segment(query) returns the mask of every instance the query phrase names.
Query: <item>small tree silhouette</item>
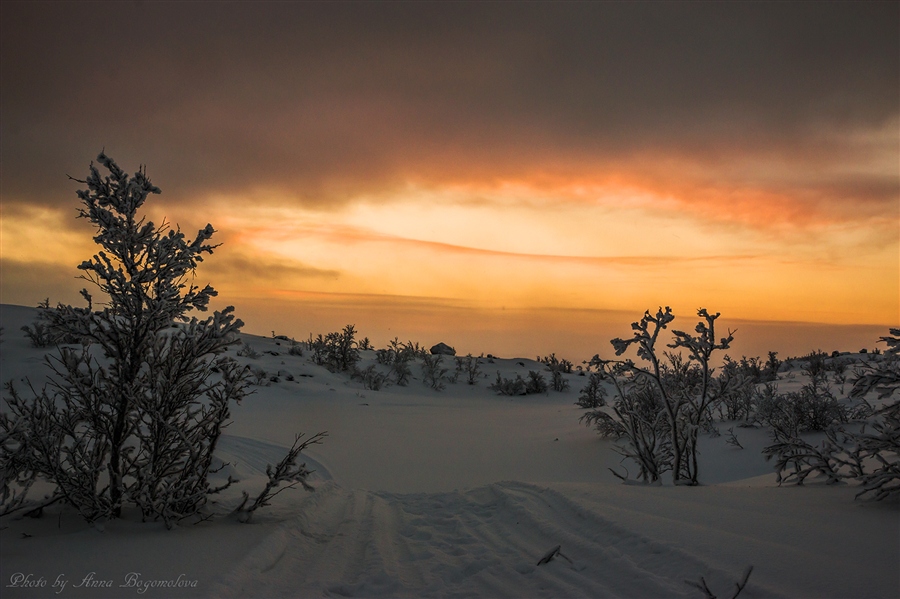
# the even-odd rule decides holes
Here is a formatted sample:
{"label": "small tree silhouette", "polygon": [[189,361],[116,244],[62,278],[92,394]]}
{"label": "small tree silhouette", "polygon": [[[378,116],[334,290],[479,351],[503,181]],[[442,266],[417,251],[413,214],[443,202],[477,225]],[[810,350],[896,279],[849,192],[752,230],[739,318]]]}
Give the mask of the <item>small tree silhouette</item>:
{"label": "small tree silhouette", "polygon": [[[229,415],[230,403],[244,398],[248,384],[246,371],[222,353],[235,344],[242,324],[229,307],[203,320],[186,316],[192,310],[205,311],[216,292],[211,286],[197,287],[193,282],[196,266],[217,247],[209,242],[215,231],[208,223],[192,241],[165,222],[158,226],[137,214],[150,194],[160,194],[142,169],[130,177],[102,152],[97,161],[110,173],[104,177],[92,163],[87,180],[74,179],[88,188],[77,192],[82,204],[78,216],[89,220],[96,228],[94,240],[102,249],[79,266],[84,278],[102,293],[105,301],[99,310],[87,289],[81,291],[87,306],[44,306],[40,316],[53,333],[82,341],[82,348],[61,347],[46,360],[52,370],[49,385],[26,400],[9,382],[8,413],[0,414],[0,514],[61,500],[73,505],[88,522],[119,517],[125,504],[138,506],[145,519],[162,519],[168,524],[200,513],[209,496],[232,484],[231,479],[218,489],[210,486],[214,450]],[[44,501],[34,502],[26,498],[28,487],[39,477],[54,483],[56,491]]]}

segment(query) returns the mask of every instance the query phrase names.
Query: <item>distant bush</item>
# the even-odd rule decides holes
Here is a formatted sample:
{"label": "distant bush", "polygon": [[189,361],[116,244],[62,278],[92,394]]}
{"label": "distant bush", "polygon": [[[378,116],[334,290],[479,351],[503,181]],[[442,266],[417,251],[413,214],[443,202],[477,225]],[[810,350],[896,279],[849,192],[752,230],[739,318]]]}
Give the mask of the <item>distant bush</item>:
{"label": "distant bush", "polygon": [[569,385],[563,374],[571,374],[573,369],[573,364],[569,361],[564,359],[559,361],[552,352],[549,357],[540,358],[539,361],[547,366],[551,373],[551,384],[554,391],[561,392],[568,389]]}
{"label": "distant bush", "polygon": [[249,369],[249,373],[255,385],[262,386],[268,380],[268,374],[262,367],[256,366]]}
{"label": "distant bush", "polygon": [[396,361],[391,366],[390,375],[394,376],[394,382],[399,386],[406,386],[409,382],[411,375],[411,371],[407,361]]}
{"label": "distant bush", "polygon": [[423,383],[433,389],[440,391],[444,389],[445,385],[447,369],[443,367],[443,360],[441,355],[424,354],[422,367]]}
{"label": "distant bush", "polygon": [[573,363],[565,359],[560,360],[556,358],[555,353],[551,353],[549,356],[543,357],[538,357],[537,361],[546,365],[550,368],[551,371],[557,370],[567,374],[572,374],[574,366]]}
{"label": "distant bush", "polygon": [[528,379],[526,382],[526,394],[540,394],[548,392],[549,388],[545,378],[539,371],[529,371]]}
{"label": "distant bush", "polygon": [[356,331],[354,325],[346,325],[342,331],[329,333],[323,337],[320,333],[315,339],[311,334],[307,344],[313,355],[313,360],[317,365],[324,366],[331,372],[344,372],[353,369],[360,359],[359,349],[355,339]]}
{"label": "distant bush", "polygon": [[386,348],[376,350],[376,361],[380,364],[390,366],[390,371],[389,375],[394,378],[394,382],[400,386],[406,386],[410,380],[411,374],[409,363],[414,361],[418,358],[426,355],[423,349],[416,343],[411,342],[405,343],[400,342],[398,338],[391,340]]}
{"label": "distant bush", "polygon": [[369,390],[378,391],[386,385],[389,381],[388,376],[378,371],[374,365],[370,365],[366,368],[361,370],[355,368],[351,377],[352,379],[359,380],[363,383],[365,389]]}
{"label": "distant bush", "polygon": [[710,382],[712,388],[711,392],[714,397],[713,406],[722,420],[731,421],[741,420],[748,424],[754,419],[756,407],[756,392],[757,384],[769,378],[765,368],[759,368],[759,360],[742,358],[739,362],[731,360],[727,355],[724,362],[717,375]]}
{"label": "distant bush", "polygon": [[396,337],[389,342],[387,348],[376,350],[376,361],[381,364],[390,365],[400,362],[409,362],[424,358],[428,353],[425,349],[416,342],[410,341],[406,343],[400,342]]}
{"label": "distant bush", "polygon": [[576,404],[580,407],[586,409],[594,409],[605,405],[606,401],[607,391],[603,383],[604,378],[602,374],[598,372],[591,372],[588,378],[587,385],[582,389]]}
{"label": "distant bush", "polygon": [[518,373],[514,379],[503,378],[498,371],[496,380],[489,388],[501,395],[512,396],[520,396],[534,394],[547,393],[549,388],[546,380],[540,372],[536,371],[529,371],[527,380],[522,378]]}
{"label": "distant bush", "polygon": [[781,437],[793,437],[805,432],[824,431],[833,424],[848,422],[847,408],[839,402],[825,382],[824,373],[814,375],[809,383],[803,386],[799,391],[779,394],[774,386],[766,387],[764,392],[757,396],[757,405],[756,420],[772,428]]}
{"label": "distant bush", "polygon": [[472,354],[468,354],[464,357],[455,357],[456,367],[453,382],[457,381],[461,374],[466,373],[466,381],[468,385],[473,385],[477,384],[480,371],[480,367],[477,359]]}
{"label": "distant bush", "polygon": [[517,374],[515,379],[510,379],[502,377],[498,371],[495,383],[490,386],[490,389],[502,395],[511,396],[519,396],[527,394],[527,384],[521,376]]}
{"label": "distant bush", "polygon": [[257,359],[262,356],[252,348],[248,343],[244,342],[241,347],[237,350],[236,355],[240,357],[247,357],[253,359]]}

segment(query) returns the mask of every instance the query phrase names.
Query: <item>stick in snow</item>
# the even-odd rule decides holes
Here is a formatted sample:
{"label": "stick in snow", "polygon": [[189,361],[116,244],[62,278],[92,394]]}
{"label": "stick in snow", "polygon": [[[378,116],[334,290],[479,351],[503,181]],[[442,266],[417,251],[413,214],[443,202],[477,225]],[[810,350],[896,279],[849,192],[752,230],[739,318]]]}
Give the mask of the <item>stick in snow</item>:
{"label": "stick in snow", "polygon": [[571,563],[574,563],[568,557],[561,553],[561,545],[557,545],[545,554],[537,564],[540,565],[548,563],[558,555]]}

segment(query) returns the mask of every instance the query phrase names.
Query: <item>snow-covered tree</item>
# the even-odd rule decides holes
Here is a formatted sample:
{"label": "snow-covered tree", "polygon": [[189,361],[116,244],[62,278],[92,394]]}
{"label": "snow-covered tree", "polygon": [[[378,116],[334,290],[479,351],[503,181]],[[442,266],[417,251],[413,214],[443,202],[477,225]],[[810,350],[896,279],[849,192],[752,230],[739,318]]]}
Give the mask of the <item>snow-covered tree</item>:
{"label": "snow-covered tree", "polygon": [[703,425],[710,417],[710,407],[717,398],[710,361],[713,352],[727,348],[733,339],[732,334],[715,341],[715,322],[719,314],[711,314],[705,309],[698,310],[699,321],[695,328],[696,335],[673,330],[675,341],[667,347],[688,349],[689,354],[687,362],[679,354],[661,353],[656,345],[660,335],[675,318],[670,308],[659,309],[654,316],[647,310],[641,320],[632,324],[633,336],[628,339],[617,338],[610,341],[618,357],[633,345],[637,346],[637,356],[646,364],[639,364],[630,359],[617,361],[603,360],[597,355],[590,363],[604,379],[614,385],[616,393],[611,412],[597,406],[580,420],[595,426],[601,434],[623,437],[628,441],[621,451],[640,465],[642,479],[655,482],[662,471],[672,470],[674,484],[698,484],[697,437]]}
{"label": "snow-covered tree", "polygon": [[[9,412],[0,414],[0,512],[10,512],[64,500],[90,522],[119,517],[125,505],[137,506],[146,519],[162,519],[168,524],[200,513],[209,496],[232,483],[216,488],[209,483],[215,449],[232,402],[243,399],[248,384],[245,370],[222,353],[236,343],[242,323],[229,307],[202,320],[187,315],[193,310],[206,311],[211,298],[218,293],[210,286],[194,285],[195,268],[217,247],[209,242],[215,231],[209,224],[191,240],[165,222],[158,226],[138,214],[149,195],[161,193],[141,169],[131,177],[102,152],[97,160],[109,173],[103,176],[93,164],[78,196],[82,204],[77,215],[88,220],[96,229],[94,240],[102,249],[79,266],[82,277],[103,295],[96,301],[87,289],[81,291],[86,307],[64,305],[42,308],[40,316],[55,338],[80,340],[80,346],[61,346],[46,359],[52,371],[48,385],[25,398],[10,382],[6,401]],[[45,479],[56,487],[51,496],[39,501],[27,499],[27,490],[36,479]]]}

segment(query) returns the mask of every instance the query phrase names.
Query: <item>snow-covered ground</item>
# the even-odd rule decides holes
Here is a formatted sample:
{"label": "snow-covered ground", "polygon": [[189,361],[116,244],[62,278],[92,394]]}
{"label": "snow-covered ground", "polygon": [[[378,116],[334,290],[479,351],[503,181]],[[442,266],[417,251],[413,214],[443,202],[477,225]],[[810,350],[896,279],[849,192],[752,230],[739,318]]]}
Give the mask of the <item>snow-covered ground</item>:
{"label": "snow-covered ground", "polygon": [[[217,505],[226,514],[244,490],[260,489],[267,463],[277,463],[298,432],[329,431],[327,439],[304,454],[317,491],[287,490],[246,525],[227,517],[168,530],[158,523],[144,524],[136,514],[94,529],[63,508],[47,508],[42,518],[2,519],[0,577],[3,597],[432,597],[703,597],[684,581],[705,578],[713,592],[726,597],[749,565],[755,567],[742,597],[900,597],[900,510],[897,502],[854,501],[855,488],[811,484],[780,488],[759,450],[769,441],[763,429],[735,429],[744,449],[731,448],[723,437],[701,439],[701,487],[623,485],[607,470],[621,461],[611,444],[577,422],[581,412],[574,403],[585,380],[572,373],[568,391],[521,397],[498,396],[488,388],[499,372],[506,378],[544,368],[531,358],[483,359],[478,385],[448,384],[443,392],[424,387],[417,365],[409,386],[372,391],[343,374],[332,374],[303,357],[290,355],[285,341],[245,336],[259,358],[237,358],[279,377],[237,406],[217,454],[242,483]],[[44,378],[43,350],[32,348],[19,329],[35,316],[32,308],[0,306],[2,382]],[[537,562],[557,545],[562,555],[540,566]],[[374,362],[374,352],[363,352],[363,367]]]}

